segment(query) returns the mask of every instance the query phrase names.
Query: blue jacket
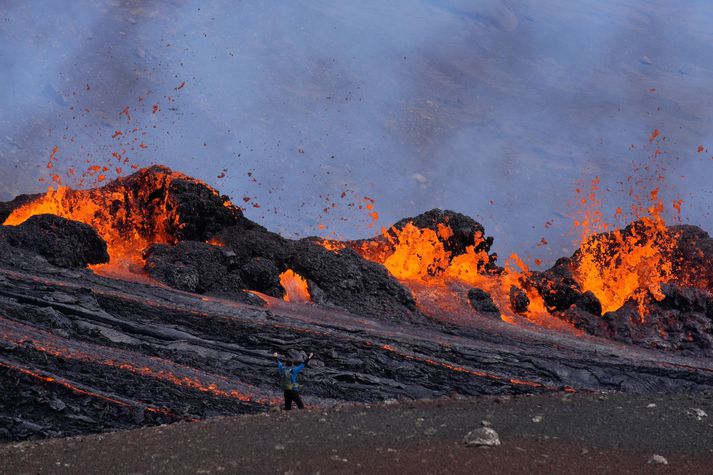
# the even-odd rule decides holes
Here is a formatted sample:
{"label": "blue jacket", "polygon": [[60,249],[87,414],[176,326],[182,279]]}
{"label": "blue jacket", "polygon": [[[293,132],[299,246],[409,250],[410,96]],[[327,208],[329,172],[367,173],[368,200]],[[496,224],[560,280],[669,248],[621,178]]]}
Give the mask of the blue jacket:
{"label": "blue jacket", "polygon": [[[284,366],[282,362],[278,358],[277,364],[278,372],[280,373],[281,379],[282,389],[287,390],[298,390],[297,375],[305,368],[305,362],[291,368]],[[283,380],[287,379],[287,373],[289,373],[289,383]]]}

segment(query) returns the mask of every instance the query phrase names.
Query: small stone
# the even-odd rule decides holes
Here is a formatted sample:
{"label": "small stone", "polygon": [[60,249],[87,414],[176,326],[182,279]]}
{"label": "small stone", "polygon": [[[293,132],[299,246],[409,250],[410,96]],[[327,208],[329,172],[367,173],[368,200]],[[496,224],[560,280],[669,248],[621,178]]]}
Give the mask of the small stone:
{"label": "small stone", "polygon": [[274,446],[274,449],[277,450],[285,450],[285,446],[281,444],[278,444]]}
{"label": "small stone", "polygon": [[436,428],[430,427],[431,428],[427,428],[424,432],[425,435],[430,436],[436,434],[437,430]]}
{"label": "small stone", "polygon": [[492,425],[492,423],[488,420],[482,420],[481,423],[482,426],[485,427],[491,427]]}
{"label": "small stone", "polygon": [[646,406],[648,408],[655,408],[658,406],[654,403],[651,403]]}
{"label": "small stone", "polygon": [[649,459],[647,463],[650,464],[657,464],[668,465],[668,462],[666,458],[660,455],[656,454],[653,454]]}
{"label": "small stone", "polygon": [[65,403],[59,399],[56,398],[49,402],[49,406],[54,410],[59,412],[63,411],[66,407]]}
{"label": "small stone", "polygon": [[708,414],[703,410],[699,408],[691,408],[685,412],[685,413],[691,417],[695,417],[695,418],[700,421],[704,418],[708,417]]}
{"label": "small stone", "polygon": [[428,178],[421,174],[417,173],[411,176],[412,180],[421,185],[427,185],[429,181]]}
{"label": "small stone", "polygon": [[543,418],[543,416],[539,415],[532,417],[532,422],[534,423],[538,423],[542,422]]}
{"label": "small stone", "polygon": [[470,432],[464,437],[463,442],[466,446],[482,446],[480,447],[499,446],[501,443],[498,434],[495,430],[489,427],[483,427],[478,429],[477,429]]}
{"label": "small stone", "polygon": [[471,305],[475,310],[486,315],[497,315],[499,318],[500,312],[489,294],[484,290],[477,288],[469,289],[468,298]]}

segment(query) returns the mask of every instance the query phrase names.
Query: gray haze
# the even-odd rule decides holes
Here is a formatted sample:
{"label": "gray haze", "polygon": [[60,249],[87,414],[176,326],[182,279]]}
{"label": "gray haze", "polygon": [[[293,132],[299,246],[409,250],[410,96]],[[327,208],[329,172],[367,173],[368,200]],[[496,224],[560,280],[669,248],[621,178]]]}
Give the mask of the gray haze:
{"label": "gray haze", "polygon": [[[657,173],[664,174],[664,200],[684,199],[682,219],[713,231],[710,214],[713,132],[713,3],[708,1],[580,0],[405,0],[175,1],[2,0],[0,10],[0,199],[46,189],[51,174],[62,173],[65,184],[78,185],[80,173],[93,164],[113,163],[112,151],[130,160],[122,168],[160,163],[207,181],[245,207],[247,216],[287,236],[332,235],[349,238],[370,236],[381,226],[434,207],[450,208],[476,217],[496,239],[496,249],[503,257],[515,252],[547,262],[572,249],[571,225],[576,186],[599,175],[609,192],[601,194],[607,214],[630,205],[625,179],[658,148],[663,152],[652,167],[636,172],[649,185]],[[363,197],[373,198],[380,217],[374,228],[365,208]],[[51,170],[46,167],[55,145],[59,150]],[[655,128],[660,130],[659,144],[647,141]],[[79,171],[74,177],[65,176],[69,167]],[[536,247],[543,236],[550,245]],[[128,105],[131,118],[120,114]],[[91,186],[96,175],[80,184]],[[700,144],[712,151],[696,152]]]}

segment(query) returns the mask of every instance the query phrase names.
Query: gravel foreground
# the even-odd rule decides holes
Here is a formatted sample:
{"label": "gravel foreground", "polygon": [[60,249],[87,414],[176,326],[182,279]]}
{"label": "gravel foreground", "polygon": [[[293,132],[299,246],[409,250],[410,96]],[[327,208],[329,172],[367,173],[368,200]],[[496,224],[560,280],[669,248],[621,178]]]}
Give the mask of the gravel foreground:
{"label": "gravel foreground", "polygon": [[[0,452],[2,474],[151,473],[481,473],[713,473],[713,393],[649,395],[613,394],[564,394],[385,403],[376,405],[356,405],[291,412],[277,411],[260,415],[218,418],[194,423],[183,423],[99,435],[1,445]],[[467,446],[462,442],[467,433],[488,426],[497,432],[502,445],[487,448]]]}

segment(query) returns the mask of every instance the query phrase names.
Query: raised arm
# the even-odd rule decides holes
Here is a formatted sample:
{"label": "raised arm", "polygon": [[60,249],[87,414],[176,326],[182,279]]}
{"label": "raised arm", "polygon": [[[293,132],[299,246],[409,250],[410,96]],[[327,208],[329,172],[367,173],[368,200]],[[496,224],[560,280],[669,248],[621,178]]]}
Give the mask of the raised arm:
{"label": "raised arm", "polygon": [[305,362],[298,365],[293,368],[292,370],[295,375],[302,371],[312,358],[314,353],[310,353],[307,358]]}
{"label": "raised arm", "polygon": [[279,358],[279,356],[277,352],[275,352],[274,354],[273,352],[273,357],[274,357],[277,363],[277,367],[280,372],[283,368],[283,365]]}

